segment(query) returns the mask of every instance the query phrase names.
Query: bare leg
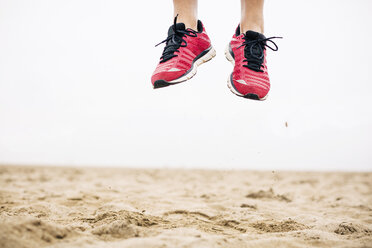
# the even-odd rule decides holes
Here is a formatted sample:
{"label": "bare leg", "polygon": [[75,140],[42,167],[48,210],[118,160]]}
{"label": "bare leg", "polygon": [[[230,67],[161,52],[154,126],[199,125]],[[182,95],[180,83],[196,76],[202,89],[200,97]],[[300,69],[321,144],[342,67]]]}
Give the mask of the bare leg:
{"label": "bare leg", "polygon": [[184,23],[186,26],[186,28],[190,28],[194,30],[197,30],[197,20],[198,20],[197,16],[198,4],[198,0],[173,0],[174,10],[174,15],[175,17],[178,13],[178,17],[177,22]]}
{"label": "bare leg", "polygon": [[263,10],[264,0],[241,0],[241,17],[240,28],[242,33],[247,31],[250,30],[262,33],[264,32],[264,25]]}

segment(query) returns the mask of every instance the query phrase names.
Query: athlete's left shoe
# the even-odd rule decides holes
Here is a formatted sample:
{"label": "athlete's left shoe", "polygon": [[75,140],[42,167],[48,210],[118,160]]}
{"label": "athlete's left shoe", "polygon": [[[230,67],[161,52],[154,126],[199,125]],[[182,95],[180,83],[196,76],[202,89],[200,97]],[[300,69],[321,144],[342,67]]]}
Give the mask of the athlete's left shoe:
{"label": "athlete's left shoe", "polygon": [[[240,25],[239,25],[234,35],[225,52],[226,57],[234,66],[233,72],[231,74],[228,79],[228,86],[233,93],[242,97],[255,100],[265,100],[270,89],[270,82],[267,68],[266,51],[266,47],[267,47],[274,51],[278,50],[277,45],[270,39],[277,38],[282,38],[280,37],[274,37],[266,38],[263,34],[252,31],[248,31],[245,33],[240,33]],[[276,47],[271,47],[266,43],[270,42]]]}

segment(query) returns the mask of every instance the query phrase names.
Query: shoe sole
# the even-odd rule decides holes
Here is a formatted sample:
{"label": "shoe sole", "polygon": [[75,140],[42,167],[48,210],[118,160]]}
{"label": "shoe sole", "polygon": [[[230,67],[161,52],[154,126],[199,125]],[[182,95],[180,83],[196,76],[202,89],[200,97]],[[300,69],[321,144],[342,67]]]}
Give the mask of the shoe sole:
{"label": "shoe sole", "polygon": [[214,48],[213,47],[209,47],[209,48],[205,50],[201,53],[198,56],[195,61],[193,61],[192,67],[183,75],[180,77],[176,79],[171,81],[159,80],[155,81],[153,85],[154,89],[166,87],[172,85],[173,85],[184,82],[190,79],[195,75],[197,71],[197,67],[206,62],[207,62],[216,56],[216,52]]}
{"label": "shoe sole", "polygon": [[[232,75],[234,74],[232,73],[228,76],[227,85],[231,92],[238,96],[249,99],[263,101],[267,99],[268,95],[264,96],[266,97],[261,98],[256,94],[251,93],[244,95],[238,92],[233,84]],[[228,44],[225,50],[225,56],[228,61],[232,63],[233,66],[235,66],[235,60],[234,60],[232,52],[230,52],[230,44]]]}

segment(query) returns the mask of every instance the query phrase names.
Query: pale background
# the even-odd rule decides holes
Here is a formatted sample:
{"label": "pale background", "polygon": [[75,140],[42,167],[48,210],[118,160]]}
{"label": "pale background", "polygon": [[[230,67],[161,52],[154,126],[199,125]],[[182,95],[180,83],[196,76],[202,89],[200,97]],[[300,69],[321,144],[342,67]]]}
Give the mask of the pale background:
{"label": "pale background", "polygon": [[152,90],[150,78],[163,49],[154,45],[166,38],[167,29],[172,23],[172,1],[42,0],[0,0],[0,163],[22,164],[79,165],[105,166],[260,169],[278,170],[372,170],[372,100],[370,96],[372,88],[372,1],[339,1],[285,1],[267,0],[265,12],[265,32],[267,36],[283,36],[284,40],[277,40],[279,52],[269,52],[269,70],[273,87],[266,102],[252,101],[237,97],[228,90],[225,82],[233,67],[224,57],[224,49],[239,22],[240,4],[238,0],[222,1],[200,0],[199,18],[203,21],[217,51],[217,57],[199,68],[196,77],[184,84],[157,90]]}

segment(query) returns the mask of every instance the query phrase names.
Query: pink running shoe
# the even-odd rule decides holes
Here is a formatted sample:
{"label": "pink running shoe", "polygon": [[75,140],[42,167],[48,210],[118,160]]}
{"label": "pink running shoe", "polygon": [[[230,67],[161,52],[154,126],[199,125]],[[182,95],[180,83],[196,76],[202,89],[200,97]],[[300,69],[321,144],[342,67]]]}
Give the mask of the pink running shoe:
{"label": "pink running shoe", "polygon": [[174,25],[171,26],[168,31],[168,38],[158,44],[165,43],[166,44],[159,62],[152,76],[151,81],[154,88],[159,88],[183,82],[193,77],[197,71],[197,67],[213,58],[217,54],[212,46],[209,38],[201,21],[199,20],[197,25],[198,31],[195,31],[189,28],[187,30],[184,23],[177,23],[177,15],[174,20]]}
{"label": "pink running shoe", "polygon": [[[271,39],[282,37],[273,37],[267,38],[262,34],[252,31],[248,31],[245,33],[240,33],[240,25],[239,25],[234,35],[225,52],[226,57],[234,66],[233,72],[231,74],[228,79],[228,86],[233,93],[242,97],[255,100],[265,100],[270,89],[270,82],[267,69],[266,52],[266,47],[267,47],[274,51],[278,50],[277,46]],[[271,42],[275,46],[274,48],[268,45],[267,42]]]}

